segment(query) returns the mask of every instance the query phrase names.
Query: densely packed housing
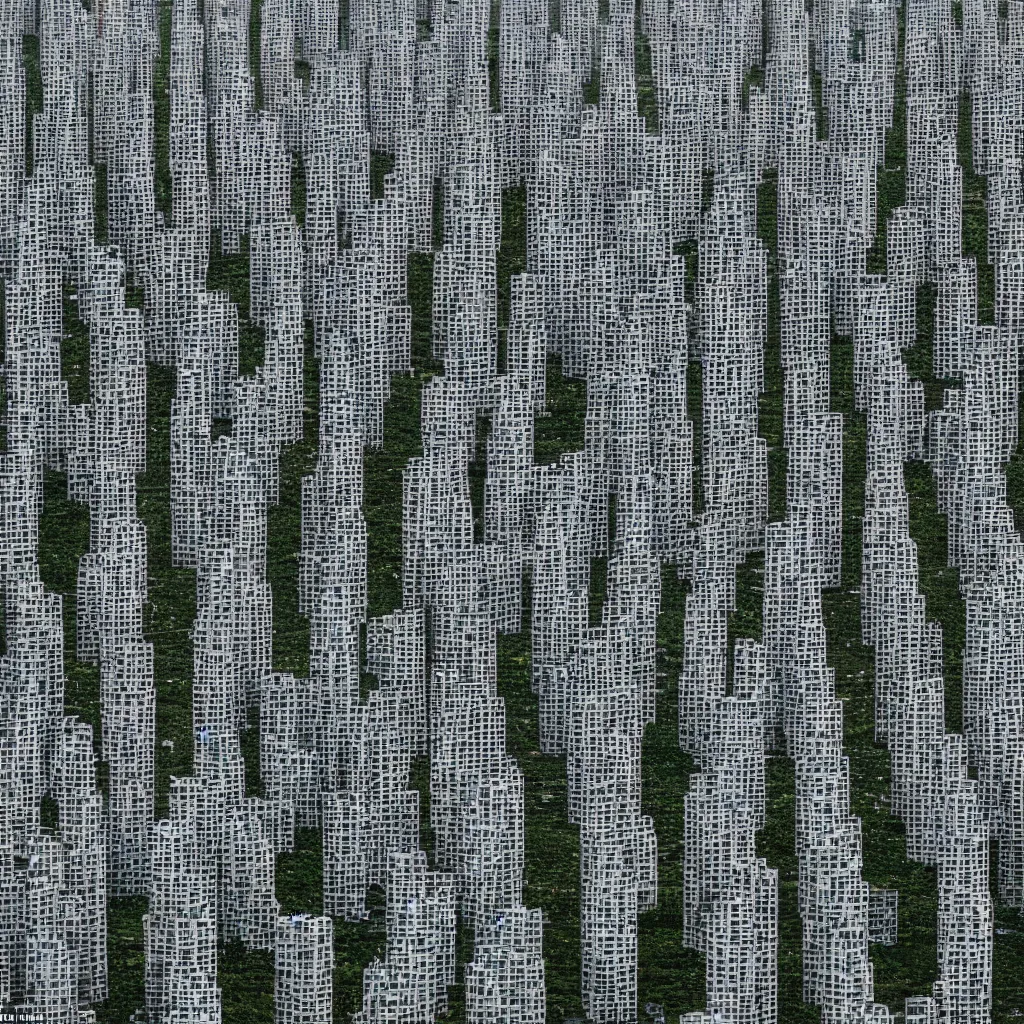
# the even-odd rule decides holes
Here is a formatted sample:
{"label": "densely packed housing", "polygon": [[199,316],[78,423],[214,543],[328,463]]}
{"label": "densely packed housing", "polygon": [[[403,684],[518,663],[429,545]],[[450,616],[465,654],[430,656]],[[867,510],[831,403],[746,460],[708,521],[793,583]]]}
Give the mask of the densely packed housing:
{"label": "densely packed housing", "polygon": [[[685,1024],[786,1024],[779,1010],[781,877],[763,851],[770,763],[791,764],[801,996],[825,1024],[983,1024],[993,1019],[996,906],[1024,907],[1024,548],[1006,483],[1018,446],[1019,363],[1024,314],[1024,0],[821,0],[399,0],[0,0],[0,246],[4,339],[0,538],[5,640],[0,666],[0,1006],[33,1021],[220,1024],[225,947],[262,951],[273,965],[273,1014],[280,1024],[336,1021],[338,930],[377,923],[380,953],[363,965],[358,1024],[428,1024],[450,1012],[470,1024],[560,1024],[570,1010],[548,999],[543,894],[529,884],[527,776],[511,744],[500,638],[526,637],[538,755],[564,763],[564,812],[578,839],[578,1007],[592,1024],[661,1020],[641,970],[641,923],[667,886],[679,894],[677,963],[704,965],[706,997]],[[905,839],[905,860],[933,871],[935,983],[890,1006],[876,995],[874,953],[900,943],[900,887],[875,886],[855,791],[824,601],[852,574],[859,579],[859,639],[874,655],[874,738],[891,768],[884,798]],[[400,605],[374,616],[365,461],[386,448],[395,380],[418,374],[421,450],[400,467]],[[195,584],[194,620],[176,631],[191,660],[189,773],[160,778],[162,682],[155,668],[151,582],[156,562]],[[930,466],[966,622],[959,677],[950,681],[942,627],[928,615],[905,473],[913,462]],[[678,706],[678,744],[694,770],[679,792],[681,842],[666,852],[642,781],[645,734]],[[49,585],[42,531],[54,479],[88,516],[88,542],[68,593]],[[551,365],[586,384],[581,445],[550,462],[535,458],[535,435],[549,412]],[[108,911],[141,900],[145,998],[126,1008],[110,998],[122,948],[108,930]],[[322,914],[292,913],[279,900],[276,870],[313,832],[322,862]],[[275,508],[302,508],[293,592],[285,595],[268,570]],[[660,615],[665,579],[686,584],[678,680],[666,691]],[[308,671],[285,670],[277,658],[275,604],[294,600],[308,630]],[[965,175],[985,177],[986,252],[965,246]],[[762,564],[760,627],[737,632],[738,580],[752,558]],[[509,278],[502,257],[510,194],[524,195],[525,264]],[[766,437],[766,345],[779,348],[781,445]],[[156,445],[168,463],[159,532],[140,513]],[[835,409],[835,338],[852,338],[852,414]],[[69,663],[96,669],[91,716],[66,696]],[[147,376],[170,373],[174,397],[161,429],[147,405]],[[212,264],[238,256],[249,269],[240,289],[209,288]],[[905,187],[897,204],[879,182],[897,133]],[[301,441],[313,452],[299,489],[283,480],[280,461]],[[909,366],[925,323],[938,400]],[[71,329],[87,335],[87,380],[69,389]],[[428,316],[430,375],[414,355],[414,305]],[[411,276],[417,257],[433,265],[425,302]],[[947,683],[962,706],[962,731],[948,728]],[[854,477],[864,493],[850,520],[844,483]],[[862,447],[847,443],[849,415],[865,425]],[[769,181],[774,229],[763,232]]]}

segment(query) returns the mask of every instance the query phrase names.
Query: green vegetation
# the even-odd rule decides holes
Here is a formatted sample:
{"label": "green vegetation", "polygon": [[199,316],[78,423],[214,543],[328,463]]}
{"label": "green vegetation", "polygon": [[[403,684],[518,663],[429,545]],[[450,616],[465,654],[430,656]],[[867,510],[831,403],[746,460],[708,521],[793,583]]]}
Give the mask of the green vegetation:
{"label": "green vegetation", "polygon": [[906,177],[905,170],[906,148],[906,83],[903,63],[904,45],[903,19],[901,15],[897,43],[897,65],[894,83],[894,99],[893,122],[886,138],[885,164],[877,169],[877,187],[878,195],[874,243],[867,255],[867,272],[873,274],[883,274],[886,268],[887,234],[886,229],[889,215],[906,202]]}
{"label": "green vegetation", "polygon": [[22,59],[25,71],[26,101],[26,173],[31,175],[33,171],[34,151],[32,128],[35,114],[42,112],[43,104],[41,71],[40,67],[39,40],[37,36],[27,35],[23,37]]}
{"label": "green vegetation", "polygon": [[155,193],[156,209],[162,213],[166,223],[171,224],[172,207],[171,182],[169,165],[170,153],[170,93],[169,89],[170,63],[171,3],[161,3],[159,11],[159,23],[161,43],[160,53],[154,69],[153,88],[154,117],[156,128],[154,140],[155,178]]}
{"label": "green vegetation", "polygon": [[500,61],[499,56],[500,20],[498,0],[491,0],[490,9],[490,23],[487,42],[487,50],[489,85],[489,99],[490,109],[495,112],[500,111],[501,107]]}
{"label": "green vegetation", "polygon": [[647,133],[658,134],[659,128],[657,99],[652,74],[652,57],[648,37],[640,30],[640,17],[636,18],[635,63],[635,75],[638,113],[645,119]]}
{"label": "green vegetation", "polygon": [[987,198],[987,184],[984,178],[974,173],[971,106],[969,97],[961,95],[959,104],[958,145],[961,166],[963,170],[963,201],[962,245],[964,256],[975,258],[977,265],[977,305],[978,323],[992,325],[995,321],[995,269],[988,261]]}

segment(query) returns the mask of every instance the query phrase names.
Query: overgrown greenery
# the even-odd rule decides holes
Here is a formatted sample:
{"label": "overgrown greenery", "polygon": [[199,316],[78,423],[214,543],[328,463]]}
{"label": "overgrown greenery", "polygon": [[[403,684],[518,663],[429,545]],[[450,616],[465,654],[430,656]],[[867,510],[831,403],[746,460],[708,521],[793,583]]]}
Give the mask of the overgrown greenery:
{"label": "overgrown greenery", "polygon": [[[936,973],[935,871],[906,861],[901,824],[888,813],[889,758],[873,739],[873,658],[859,640],[860,527],[864,489],[865,422],[852,405],[852,342],[835,336],[832,346],[832,409],[844,414],[843,586],[823,599],[830,655],[843,705],[855,812],[864,822],[865,876],[873,885],[900,889],[900,943],[891,949],[872,947],[877,998],[899,1011],[905,996],[926,993]],[[544,910],[549,1021],[582,1014],[579,992],[579,853],[577,828],[567,823],[565,760],[539,754],[536,699],[530,690],[529,588],[522,634],[499,638],[499,690],[506,703],[508,748],[524,771],[526,811],[526,903]],[[704,959],[680,946],[683,803],[693,765],[677,744],[677,682],[681,663],[685,585],[666,567],[658,632],[658,719],[645,733],[643,752],[644,811],[654,817],[659,839],[659,905],[640,919],[640,1003],[661,1003],[668,1018],[704,1006]],[[169,428],[174,371],[150,364],[147,379],[148,462],[139,484],[139,511],[149,533],[149,593],[144,630],[154,646],[157,687],[157,814],[166,814],[169,778],[191,772],[191,628],[195,613],[195,574],[170,565]],[[366,452],[364,512],[369,530],[369,615],[381,615],[400,605],[402,469],[421,449],[419,418],[421,387],[443,368],[431,357],[432,256],[415,254],[408,261],[409,298],[413,315],[413,373],[394,378],[385,413],[384,447]],[[308,669],[308,622],[297,613],[296,589],[300,526],[300,478],[314,466],[317,433],[318,365],[307,337],[305,437],[281,456],[281,502],[270,510],[268,569],[274,597],[274,668],[302,674]],[[40,545],[41,576],[49,587],[65,596],[67,710],[98,726],[98,672],[74,658],[76,566],[88,543],[88,511],[67,498],[64,474],[47,473]],[[778,756],[768,764],[768,819],[757,845],[780,878],[780,1020],[788,1024],[820,1018],[801,998],[801,933],[796,908],[793,765]],[[949,729],[958,728],[960,654],[965,630],[955,571],[946,566],[945,530],[927,465],[911,464],[905,469],[928,613],[944,625]],[[769,251],[769,312],[759,430],[769,443],[771,520],[786,515],[778,286],[774,267],[776,183],[769,173],[758,193],[758,232]],[[111,996],[97,1016],[105,1024],[123,1024],[144,1004],[142,922],[145,900],[114,899],[109,905]],[[273,1020],[273,957],[231,945],[222,951],[219,967],[226,1024],[264,1024]],[[548,414],[536,420],[535,458],[543,464],[582,446],[586,384],[562,377],[557,359],[548,366]],[[360,1007],[362,969],[384,946],[379,898],[363,926],[335,922],[335,1012],[339,1021]],[[277,894],[284,912],[321,912],[320,834],[302,829],[294,853],[277,858]],[[992,276],[986,260],[984,182],[970,171],[969,104],[961,105],[965,251],[978,257],[982,320],[992,318]],[[1006,1021],[1024,1006],[1024,993],[1015,967],[1024,961],[1024,934],[1017,914],[1001,908],[997,913],[995,1021]],[[249,321],[247,254],[221,255],[215,239],[207,287],[226,289],[241,308],[241,372],[250,374],[262,359],[262,336]],[[900,76],[896,116],[879,181],[879,234],[869,267],[874,273],[885,270],[884,224],[905,196],[905,107]],[[502,243],[498,258],[499,325],[507,327],[510,277],[525,268],[525,191],[513,188],[502,195]],[[170,215],[168,67],[170,2],[161,0],[161,56],[154,79],[158,208]],[[730,620],[730,639],[760,636],[763,556],[755,555],[740,570],[737,609]],[[88,337],[68,293],[62,367],[73,402],[88,396]],[[925,381],[929,407],[938,405],[945,382],[934,381],[929,363],[934,298],[925,288],[919,296],[918,342],[906,355],[911,370]],[[658,125],[646,40],[637,39],[638,105],[650,132]],[[41,106],[37,40],[25,37],[29,119]],[[687,396],[700,458],[701,377],[699,364],[692,363]],[[1018,452],[1007,471],[1011,500],[1024,509],[1024,457]],[[302,162],[295,160],[292,204],[300,220],[305,201]],[[244,737],[250,792],[256,779],[256,728]],[[253,0],[252,67],[258,73],[260,0]],[[374,154],[372,194],[378,195],[390,157]],[[603,563],[594,563],[592,606],[596,613],[603,597]],[[414,765],[413,782],[426,797],[426,762]],[[449,1020],[463,1020],[461,991],[454,989]],[[601,77],[597,63],[585,99],[597,102]],[[98,188],[97,227],[105,230],[105,193]],[[477,510],[483,467],[480,457],[473,469]],[[814,92],[824,133],[819,80]],[[494,73],[497,37],[489,40]],[[471,951],[463,934],[459,959]],[[761,83],[755,72],[746,87]]]}

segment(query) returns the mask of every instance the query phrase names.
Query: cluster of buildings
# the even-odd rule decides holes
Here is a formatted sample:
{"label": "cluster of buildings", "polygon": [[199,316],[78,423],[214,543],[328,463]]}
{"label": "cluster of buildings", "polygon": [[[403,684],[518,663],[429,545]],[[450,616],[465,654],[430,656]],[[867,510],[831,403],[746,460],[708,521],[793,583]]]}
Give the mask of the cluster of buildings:
{"label": "cluster of buildings", "polygon": [[[569,820],[579,828],[581,1000],[592,1024],[638,1021],[638,915],[658,905],[658,837],[642,798],[642,739],[658,708],[657,625],[664,567],[687,579],[678,738],[696,766],[685,801],[681,943],[705,956],[707,1005],[686,1024],[776,1024],[780,881],[755,844],[766,821],[766,757],[793,759],[804,997],[828,1024],[882,1024],[892,1017],[874,995],[871,944],[898,942],[899,893],[868,884],[821,596],[842,583],[844,419],[831,409],[833,335],[853,336],[854,407],[867,419],[859,625],[875,657],[875,736],[892,758],[891,810],[905,825],[907,858],[937,868],[937,983],[905,1004],[908,1023],[982,1024],[991,1018],[993,937],[988,841],[996,840],[998,899],[1024,907],[1024,546],[1007,498],[1005,466],[1016,451],[1024,257],[1024,2],[964,2],[960,22],[940,0],[826,0],[645,0],[639,22],[631,0],[502,0],[264,0],[255,20],[248,0],[172,0],[165,84],[157,0],[0,0],[0,244],[5,344],[0,556],[5,641],[0,662],[0,1003],[54,1024],[88,1024],[108,997],[107,896],[145,896],[145,1024],[218,1024],[218,947],[227,941],[274,953],[279,1024],[330,1024],[335,920],[366,921],[373,890],[385,892],[385,948],[365,970],[359,1024],[431,1024],[463,983],[469,1024],[542,1024],[547,1019],[542,912],[527,897],[523,771],[507,748],[497,637],[529,630],[541,753],[565,758]],[[166,818],[156,820],[154,648],[144,632],[148,538],[136,504],[147,452],[146,362],[171,366],[169,545],[172,565],[195,571],[192,776],[171,779]],[[409,257],[432,257],[432,356],[445,368],[422,387],[422,451],[403,472],[401,607],[369,619],[363,451],[381,447],[392,376],[413,371]],[[274,671],[267,509],[280,501],[279,454],[303,436],[308,353],[319,362],[317,461],[302,483],[298,600],[310,627],[308,676]],[[922,596],[903,470],[908,459],[931,465],[966,611],[962,734],[947,732],[942,634]],[[90,516],[89,548],[79,564],[74,637],[64,638],[63,596],[46,590],[38,570],[44,472],[58,470]],[[987,176],[988,260],[995,268],[994,324],[979,324],[978,266],[963,250],[963,174],[957,150],[960,96],[970,101],[973,172]],[[546,465],[534,460],[534,419],[545,414],[547,357],[588,386],[583,446]],[[297,827],[322,832],[323,916],[282,914],[275,892],[275,857],[295,849]],[[770,320],[780,331],[786,513],[770,523],[764,356]],[[951,385],[931,412],[902,355],[918,338],[920,288],[935,288],[932,368]],[[879,175],[898,100],[906,103],[906,199],[880,224]],[[65,651],[100,672],[100,732],[64,712]],[[739,565],[764,552],[762,635],[731,638]],[[504,188],[525,185],[526,271],[500,276]],[[89,333],[88,401],[71,402],[60,345],[72,313]],[[212,250],[249,257],[248,309],[206,285]],[[169,196],[158,199],[156,89],[167,85]],[[261,330],[264,360],[251,377],[239,375],[240,330]],[[37,37],[41,106],[26,124],[30,36]],[[259,781],[247,785],[242,736],[258,729]],[[606,559],[604,605],[591,614],[593,560]],[[417,758],[429,758],[429,808],[410,779]],[[371,190],[371,153],[394,157],[380,189]],[[485,460],[483,508],[474,508],[470,475]],[[657,128],[638,114],[641,88],[656,99]],[[774,238],[759,234],[764,203],[774,202]],[[874,248],[885,251],[885,274],[867,273]]]}

